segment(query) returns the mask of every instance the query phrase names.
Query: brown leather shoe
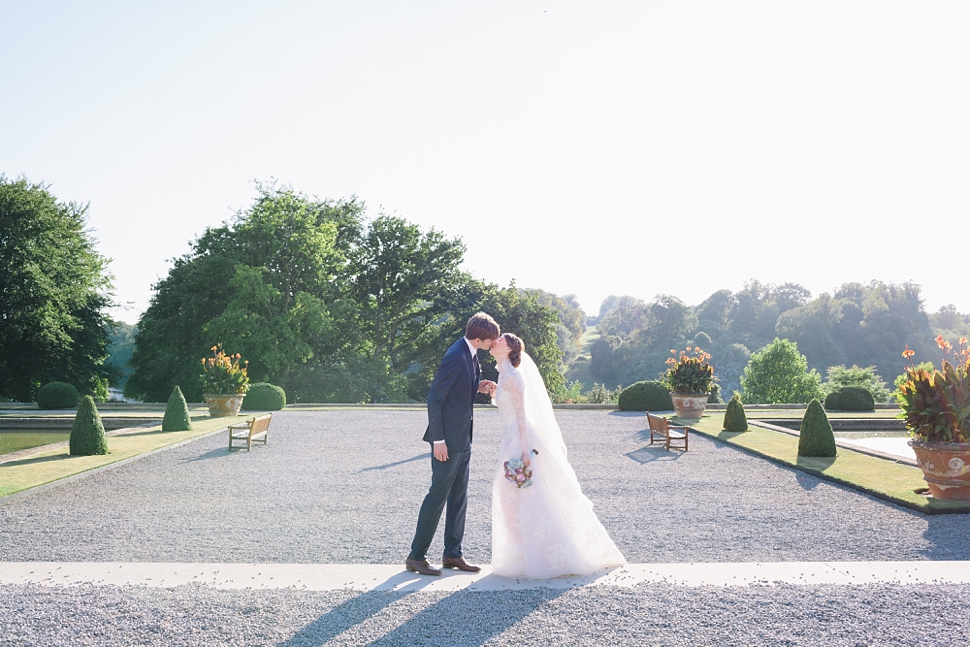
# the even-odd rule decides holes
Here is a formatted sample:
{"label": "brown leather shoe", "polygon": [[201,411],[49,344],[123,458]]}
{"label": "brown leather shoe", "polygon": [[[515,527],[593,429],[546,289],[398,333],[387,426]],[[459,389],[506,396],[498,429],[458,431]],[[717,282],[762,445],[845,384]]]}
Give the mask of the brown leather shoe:
{"label": "brown leather shoe", "polygon": [[426,559],[422,560],[415,560],[410,558],[406,558],[405,563],[406,569],[413,572],[424,575],[437,576],[441,575],[442,571],[432,567]]}
{"label": "brown leather shoe", "polygon": [[442,559],[442,568],[456,568],[462,571],[469,572],[481,572],[481,567],[468,564],[462,557],[454,558],[446,558],[448,557]]}

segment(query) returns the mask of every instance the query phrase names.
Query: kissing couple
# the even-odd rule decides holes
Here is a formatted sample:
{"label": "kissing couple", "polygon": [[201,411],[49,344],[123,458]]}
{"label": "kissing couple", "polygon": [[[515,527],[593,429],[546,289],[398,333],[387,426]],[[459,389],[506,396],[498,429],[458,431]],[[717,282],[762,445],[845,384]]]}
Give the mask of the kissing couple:
{"label": "kissing couple", "polygon": [[[436,577],[442,572],[427,561],[427,552],[435,535],[442,512],[446,510],[442,567],[477,573],[481,568],[464,561],[462,545],[466,515],[475,397],[478,392],[491,395],[499,410],[502,434],[501,449],[497,458],[492,491],[492,574],[511,578],[546,579],[567,575],[582,575],[627,563],[592,510],[594,505],[583,493],[576,476],[567,459],[567,451],[542,377],[520,338],[511,333],[501,334],[499,325],[487,313],[479,312],[468,320],[464,337],[457,340],[445,353],[428,393],[428,426],[423,440],[431,444],[432,483],[419,511],[415,535],[405,565],[409,571]],[[506,462],[516,458],[534,474],[530,488],[506,477]],[[486,350],[495,358],[499,376],[498,384],[482,378],[477,350]]]}

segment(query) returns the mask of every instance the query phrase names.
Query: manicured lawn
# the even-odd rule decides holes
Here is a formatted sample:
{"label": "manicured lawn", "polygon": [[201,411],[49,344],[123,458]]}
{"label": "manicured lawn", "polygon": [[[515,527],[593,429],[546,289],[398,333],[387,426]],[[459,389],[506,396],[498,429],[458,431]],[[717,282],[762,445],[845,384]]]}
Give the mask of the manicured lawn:
{"label": "manicured lawn", "polygon": [[677,423],[688,424],[697,432],[767,459],[870,494],[928,514],[970,512],[970,504],[933,499],[915,492],[927,487],[918,468],[870,456],[841,447],[836,458],[807,458],[797,456],[798,437],[757,427],[751,427],[745,432],[727,432],[723,430],[723,413],[716,412],[704,416],[700,421]]}
{"label": "manicured lawn", "polygon": [[68,440],[70,435],[69,433],[50,432],[44,432],[0,431],[0,455],[11,453],[22,450],[47,444]]}
{"label": "manicured lawn", "polygon": [[129,433],[107,437],[110,454],[99,456],[70,456],[66,447],[49,450],[21,459],[0,464],[0,496],[8,495],[130,458],[225,428],[233,422],[245,418],[211,418],[205,416],[192,418],[193,430],[184,432],[161,432],[161,425],[138,429]]}

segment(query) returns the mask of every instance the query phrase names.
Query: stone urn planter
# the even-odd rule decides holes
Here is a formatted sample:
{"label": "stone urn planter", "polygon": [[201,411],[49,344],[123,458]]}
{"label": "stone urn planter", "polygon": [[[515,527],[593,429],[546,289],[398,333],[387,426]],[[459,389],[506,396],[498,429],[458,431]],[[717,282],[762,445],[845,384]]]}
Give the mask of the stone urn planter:
{"label": "stone urn planter", "polygon": [[675,412],[678,418],[695,420],[702,418],[710,393],[716,385],[712,367],[709,362],[711,355],[696,346],[692,349],[689,345],[685,350],[680,352],[678,357],[676,350],[671,350],[672,357],[668,358],[666,362],[668,368],[662,380],[669,389]]}
{"label": "stone urn planter", "polygon": [[209,409],[209,413],[210,417],[231,417],[238,416],[244,398],[246,393],[238,393],[236,394],[203,394]]}
{"label": "stone urn planter", "polygon": [[918,465],[922,471],[932,497],[940,499],[970,501],[970,443],[928,442],[915,439],[908,442],[915,452]]}
{"label": "stone urn planter", "polygon": [[706,404],[709,398],[709,394],[688,394],[671,392],[671,397],[677,418],[686,419],[700,419],[706,409]]}

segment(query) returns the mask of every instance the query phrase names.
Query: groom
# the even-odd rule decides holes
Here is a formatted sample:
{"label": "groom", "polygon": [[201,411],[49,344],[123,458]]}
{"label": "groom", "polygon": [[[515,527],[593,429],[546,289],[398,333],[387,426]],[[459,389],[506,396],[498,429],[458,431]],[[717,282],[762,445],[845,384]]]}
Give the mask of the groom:
{"label": "groom", "polygon": [[481,567],[469,565],[463,558],[461,545],[465,522],[473,421],[473,404],[476,393],[494,391],[495,382],[480,379],[481,370],[477,355],[477,350],[488,350],[500,333],[500,328],[491,316],[480,311],[468,320],[464,337],[456,341],[445,354],[430,388],[427,401],[429,424],[423,440],[432,443],[432,483],[420,510],[415,534],[406,563],[407,570],[426,575],[441,576],[441,570],[432,567],[425,557],[435,534],[442,511],[447,506],[442,567],[471,572],[479,572]]}

